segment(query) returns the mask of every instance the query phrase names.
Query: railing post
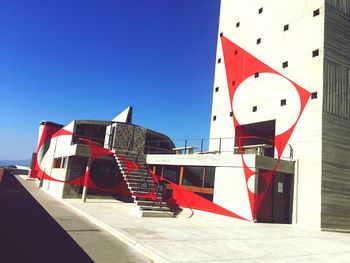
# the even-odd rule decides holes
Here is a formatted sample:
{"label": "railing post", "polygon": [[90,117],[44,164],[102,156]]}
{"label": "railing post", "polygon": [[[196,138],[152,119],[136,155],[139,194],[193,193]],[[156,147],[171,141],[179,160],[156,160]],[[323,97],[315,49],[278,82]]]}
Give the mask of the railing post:
{"label": "railing post", "polygon": [[221,142],[222,138],[219,138],[219,154],[221,154]]}
{"label": "railing post", "polygon": [[201,139],[201,153],[200,151],[201,155],[203,151],[203,139]]}
{"label": "railing post", "polygon": [[186,155],[187,143],[187,138],[185,141],[185,145],[184,152]]}

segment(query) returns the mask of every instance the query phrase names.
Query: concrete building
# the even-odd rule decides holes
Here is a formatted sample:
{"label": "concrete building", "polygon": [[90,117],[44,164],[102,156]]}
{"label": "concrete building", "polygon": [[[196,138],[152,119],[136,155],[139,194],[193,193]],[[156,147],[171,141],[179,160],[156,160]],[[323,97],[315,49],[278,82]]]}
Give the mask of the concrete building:
{"label": "concrete building", "polygon": [[111,194],[132,197],[143,216],[173,216],[181,212],[180,208],[198,209],[254,222],[291,223],[316,229],[350,230],[350,140],[348,134],[350,127],[350,24],[350,5],[348,1],[314,0],[285,1],[269,0],[222,0],[220,16],[210,132],[210,140],[186,141],[176,144],[165,135],[132,124],[130,108],[126,110],[111,121],[75,121],[65,126],[44,122],[40,127],[37,156],[32,169],[32,176],[40,178],[42,187],[60,198],[81,198],[89,188],[89,194]]}
{"label": "concrete building", "polygon": [[[316,0],[280,1],[276,0],[256,1],[222,0],[219,27],[210,138],[235,138],[221,141],[221,150],[228,150],[239,146],[241,154],[247,150],[249,145],[260,144],[270,145],[271,149],[265,153],[278,159],[292,155],[292,160],[296,162],[294,174],[263,176],[256,170],[252,172],[244,169],[245,156],[241,159],[242,170],[232,175],[232,181],[241,183],[226,185],[227,191],[232,194],[214,200],[225,207],[235,201],[238,189],[250,188],[244,186],[255,181],[255,193],[259,193],[259,181],[265,181],[270,189],[260,190],[264,194],[261,209],[266,211],[267,198],[272,208],[268,215],[261,211],[256,214],[256,221],[275,221],[274,209],[279,210],[282,203],[290,198],[294,223],[319,229],[350,229],[350,141],[349,137],[350,121],[350,1]],[[210,145],[211,152],[218,149],[218,142],[213,141]],[[248,202],[248,194],[242,194],[243,202]],[[289,197],[281,197],[287,191]]]}

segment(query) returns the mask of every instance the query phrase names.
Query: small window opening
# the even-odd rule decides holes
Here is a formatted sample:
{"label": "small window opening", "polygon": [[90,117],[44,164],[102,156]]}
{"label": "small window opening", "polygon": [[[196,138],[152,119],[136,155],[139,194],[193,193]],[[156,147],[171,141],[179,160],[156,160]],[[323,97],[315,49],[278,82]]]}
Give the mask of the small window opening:
{"label": "small window opening", "polygon": [[283,68],[287,68],[288,66],[288,61],[284,61],[286,62],[283,62],[282,66]]}
{"label": "small window opening", "polygon": [[213,116],[213,121],[216,121],[216,116]]}
{"label": "small window opening", "polygon": [[254,76],[256,78],[260,77],[259,76],[259,72],[256,72]]}
{"label": "small window opening", "polygon": [[252,109],[253,112],[256,112],[257,110],[257,106],[253,106]]}
{"label": "small window opening", "polygon": [[288,31],[289,29],[289,24],[285,24],[287,25],[284,25],[283,29],[284,31]]}
{"label": "small window opening", "polygon": [[232,81],[232,86],[236,85],[235,84],[235,81]]}
{"label": "small window opening", "polygon": [[234,55],[237,55],[238,54],[238,50],[235,50],[234,53]]}
{"label": "small window opening", "polygon": [[320,10],[318,9],[317,9],[313,11],[313,16],[315,17],[319,15],[320,14]]}
{"label": "small window opening", "polygon": [[215,92],[218,92],[219,91],[219,87],[216,87],[215,90]]}
{"label": "small window opening", "polygon": [[62,159],[62,158],[55,158],[53,162],[53,168],[60,168],[61,167]]}
{"label": "small window opening", "polygon": [[319,55],[319,49],[315,49],[317,50],[312,51],[312,57],[320,56]]}
{"label": "small window opening", "polygon": [[221,38],[223,36],[223,32],[221,32],[220,35]]}
{"label": "small window opening", "polygon": [[256,43],[257,45],[261,43],[261,38],[258,38],[256,41]]}
{"label": "small window opening", "polygon": [[236,28],[238,28],[240,26],[240,22],[237,22],[236,24]]}
{"label": "small window opening", "polygon": [[219,58],[217,62],[220,63],[221,63],[221,58]]}
{"label": "small window opening", "polygon": [[282,106],[286,106],[286,99],[282,99],[280,102],[281,107]]}
{"label": "small window opening", "polygon": [[311,92],[311,99],[316,99],[317,97],[317,92],[313,92],[312,94]]}
{"label": "small window opening", "polygon": [[233,112],[231,111],[229,115],[231,118],[233,116]]}
{"label": "small window opening", "polygon": [[263,7],[262,7],[258,10],[258,14],[261,14],[263,11]]}

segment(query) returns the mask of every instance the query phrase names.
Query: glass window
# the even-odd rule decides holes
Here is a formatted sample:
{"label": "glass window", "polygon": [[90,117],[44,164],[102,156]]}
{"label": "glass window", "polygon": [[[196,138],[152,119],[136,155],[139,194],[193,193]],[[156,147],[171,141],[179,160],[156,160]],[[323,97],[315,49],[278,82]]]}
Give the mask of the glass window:
{"label": "glass window", "polygon": [[53,168],[60,168],[61,166],[62,158],[55,158],[53,164]]}
{"label": "glass window", "polygon": [[162,166],[157,165],[159,166],[155,165],[154,165],[155,169],[156,170],[154,170],[156,175],[160,177],[162,173]]}
{"label": "glass window", "polygon": [[179,184],[179,181],[180,167],[176,166],[164,166],[163,175],[163,177],[177,184]]}
{"label": "glass window", "polygon": [[187,186],[202,187],[203,181],[204,171],[204,167],[195,167],[185,166],[184,169],[183,181],[182,185]]}
{"label": "glass window", "polygon": [[206,167],[206,172],[204,180],[204,187],[207,188],[214,188],[215,174],[215,167]]}

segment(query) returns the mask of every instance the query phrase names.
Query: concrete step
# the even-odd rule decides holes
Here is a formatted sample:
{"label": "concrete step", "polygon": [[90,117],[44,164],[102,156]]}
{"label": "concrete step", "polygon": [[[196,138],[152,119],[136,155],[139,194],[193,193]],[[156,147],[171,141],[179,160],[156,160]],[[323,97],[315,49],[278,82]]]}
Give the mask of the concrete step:
{"label": "concrete step", "polygon": [[[145,182],[143,181],[128,181],[128,184],[129,188],[138,187],[140,186],[140,182]],[[153,187],[154,187],[154,185],[153,181],[146,181],[147,183]]]}
{"label": "concrete step", "polygon": [[157,206],[140,206],[139,208],[143,211],[165,211],[172,212],[170,208],[166,206],[161,206],[163,207]]}
{"label": "concrete step", "polygon": [[[152,207],[154,203],[154,201],[150,201],[146,200],[143,201],[139,200],[140,201],[136,201],[137,206],[141,206],[139,207],[144,206],[142,207],[150,206]],[[167,206],[167,203],[165,202],[161,202],[162,206]],[[158,206],[161,204],[158,202],[156,202],[156,205]]]}
{"label": "concrete step", "polygon": [[129,183],[134,183],[145,182],[151,184],[153,183],[154,185],[154,181],[150,178],[148,178],[145,180],[141,177],[130,177],[128,176],[126,177]]}
{"label": "concrete step", "polygon": [[[143,176],[147,176],[151,178],[153,177],[150,175],[149,176],[147,171],[133,171],[129,173],[127,173],[127,176],[141,176],[145,177]],[[126,174],[126,172],[128,170],[124,170]]]}
{"label": "concrete step", "polygon": [[145,217],[154,217],[167,218],[171,218],[175,217],[173,212],[163,211],[142,211],[142,215],[140,216]]}
{"label": "concrete step", "polygon": [[[150,193],[151,192],[143,191],[138,191],[138,189],[130,189],[131,193],[137,195],[137,194],[140,195],[145,195]],[[161,193],[157,193],[156,195],[159,199],[161,197]]]}

